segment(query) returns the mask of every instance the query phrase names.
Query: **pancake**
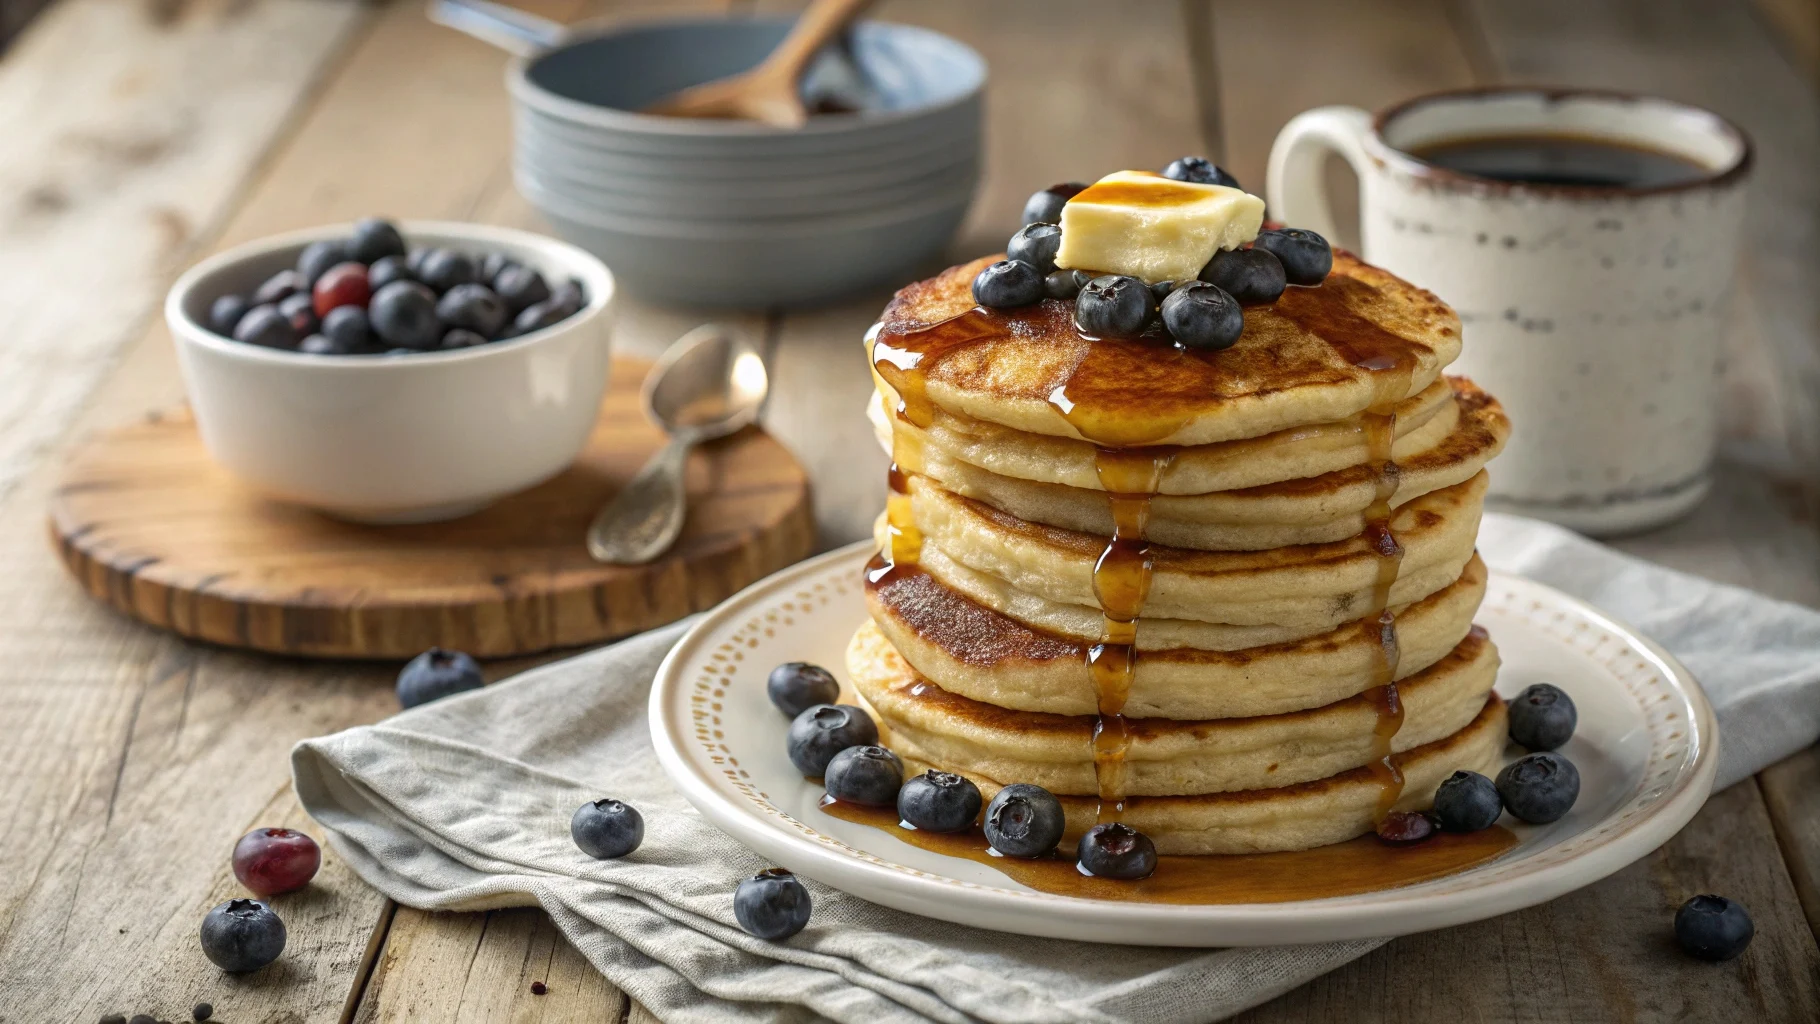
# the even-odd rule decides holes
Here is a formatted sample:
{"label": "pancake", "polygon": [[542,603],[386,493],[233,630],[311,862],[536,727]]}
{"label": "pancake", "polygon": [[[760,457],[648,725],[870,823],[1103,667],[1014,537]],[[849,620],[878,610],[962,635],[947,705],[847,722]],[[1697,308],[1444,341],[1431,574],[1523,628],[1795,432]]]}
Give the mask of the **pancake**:
{"label": "pancake", "polygon": [[[1117,819],[1150,837],[1161,854],[1214,855],[1296,851],[1341,842],[1371,832],[1382,787],[1370,767],[1361,768],[1290,787],[1187,796],[1133,798]],[[1494,776],[1503,762],[1507,727],[1505,703],[1494,694],[1487,698],[1477,717],[1452,735],[1393,756],[1405,783],[1393,810],[1427,810],[1438,785],[1455,771],[1466,770]],[[1097,821],[1097,800],[1091,797],[1060,796],[1066,817],[1065,848]],[[988,802],[1004,784],[965,771]],[[905,756],[906,774],[917,774],[940,766]],[[887,724],[881,728],[882,742],[893,745],[896,741]]]}
{"label": "pancake", "polygon": [[[1205,494],[1311,477],[1367,464],[1370,457],[1363,418],[1356,416],[1342,421],[1301,426],[1259,437],[1211,444],[1159,448],[1167,460],[1156,485],[1159,494]],[[940,450],[944,455],[1003,477],[1095,490],[1103,489],[1096,463],[1098,446],[1082,440],[1029,433],[933,409],[927,430],[892,414],[898,396],[874,373],[878,400],[868,403],[868,416],[886,452],[893,452],[892,431],[905,435],[911,450]],[[1401,461],[1430,448],[1454,429],[1460,409],[1452,400],[1461,378],[1443,378],[1396,406],[1392,458]]]}
{"label": "pancake", "polygon": [[[1062,715],[1092,715],[1098,707],[1097,691],[1085,657],[1096,636],[1065,637],[1033,630],[950,589],[927,572],[899,570],[866,585],[872,628],[917,672],[953,694],[1006,709]],[[1322,706],[1357,695],[1377,683],[1384,656],[1376,624],[1350,623],[1309,639],[1229,651],[1155,648],[1156,622],[1140,619],[1137,635],[1140,645],[1124,710],[1134,717],[1191,720],[1271,715]],[[1488,579],[1484,564],[1475,557],[1454,584],[1396,613],[1400,657],[1396,679],[1411,677],[1447,656],[1468,636]]]}
{"label": "pancake", "polygon": [[[1381,559],[1366,536],[1324,544],[1291,546],[1256,552],[1209,552],[1155,545],[1148,547],[1153,570],[1144,612],[1150,617],[1305,630],[1304,637],[1361,617],[1374,599]],[[1093,568],[1108,544],[1104,537],[1027,522],[983,503],[949,493],[926,477],[908,476],[912,515],[928,546],[955,563],[1003,582],[1013,591],[1054,603],[1096,610]],[[1390,524],[1405,553],[1387,603],[1393,606],[1417,601],[1455,581],[1472,556],[1487,479],[1482,471],[1468,481],[1421,496],[1396,510]],[[1044,624],[1008,608],[1014,592],[968,596],[1040,628]]]}
{"label": "pancake", "polygon": [[[1094,716],[1013,711],[948,692],[915,671],[870,622],[857,631],[847,651],[848,677],[856,693],[892,733],[894,750],[903,756],[1004,783],[1029,781],[1060,795],[1094,796],[1098,791],[1093,755]],[[1361,694],[1320,707],[1277,715],[1193,721],[1133,717],[1126,720],[1132,741],[1124,759],[1124,792],[1131,796],[1178,796],[1285,787],[1327,777],[1371,763],[1380,714],[1373,694]],[[1476,718],[1493,686],[1499,662],[1497,651],[1482,630],[1474,630],[1443,658],[1398,685],[1404,719],[1392,740],[1392,751],[1401,752],[1451,735]]]}
{"label": "pancake", "polygon": [[[1362,464],[1318,476],[1201,495],[1158,495],[1150,500],[1145,536],[1151,542],[1182,548],[1247,551],[1337,541],[1358,535],[1366,528],[1366,511],[1377,498],[1378,474]],[[1113,514],[1106,492],[999,476],[934,448],[925,448],[918,466],[905,466],[939,482],[947,491],[983,502],[1025,521],[1104,536],[1114,532]],[[1398,487],[1390,499],[1393,507],[1473,478],[1501,448],[1509,432],[1509,421],[1495,401],[1462,379],[1456,415],[1436,419],[1451,421],[1453,429],[1399,462]]]}
{"label": "pancake", "polygon": [[900,290],[886,309],[871,348],[875,368],[904,399],[912,422],[932,423],[932,408],[1018,430],[1119,446],[1170,444],[1196,445],[1256,437],[1298,426],[1346,420],[1376,406],[1386,411],[1430,386],[1460,351],[1460,323],[1453,311],[1432,294],[1336,250],[1332,272],[1320,287],[1291,287],[1274,303],[1246,307],[1244,332],[1236,345],[1218,352],[1196,353],[1172,347],[1162,337],[1132,341],[1084,338],[1073,325],[1073,303],[1047,299],[1016,311],[976,308],[970,289],[975,274],[998,257],[981,258]]}

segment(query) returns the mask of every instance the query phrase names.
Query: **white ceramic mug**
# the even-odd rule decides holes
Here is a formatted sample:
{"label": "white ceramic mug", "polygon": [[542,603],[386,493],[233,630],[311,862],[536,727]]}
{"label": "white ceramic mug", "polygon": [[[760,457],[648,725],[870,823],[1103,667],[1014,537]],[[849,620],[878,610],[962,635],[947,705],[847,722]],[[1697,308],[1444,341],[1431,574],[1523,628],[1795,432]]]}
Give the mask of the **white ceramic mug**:
{"label": "white ceramic mug", "polygon": [[[1744,133],[1716,114],[1670,101],[1597,91],[1494,88],[1423,95],[1376,114],[1338,105],[1307,111],[1286,124],[1272,148],[1267,178],[1271,217],[1333,237],[1334,225],[1321,174],[1327,152],[1348,160],[1359,177],[1363,257],[1433,292],[1457,310],[1464,326],[1465,350],[1455,366],[1500,399],[1513,420],[1513,435],[1491,474],[1491,504],[1593,533],[1616,533],[1661,524],[1691,509],[1706,494],[1716,439],[1720,343],[1735,267],[1751,151]],[[1695,163],[1707,173],[1687,183],[1649,188],[1520,183],[1468,175],[1421,160],[1409,153],[1446,141],[1514,135],[1577,136],[1664,152]]]}

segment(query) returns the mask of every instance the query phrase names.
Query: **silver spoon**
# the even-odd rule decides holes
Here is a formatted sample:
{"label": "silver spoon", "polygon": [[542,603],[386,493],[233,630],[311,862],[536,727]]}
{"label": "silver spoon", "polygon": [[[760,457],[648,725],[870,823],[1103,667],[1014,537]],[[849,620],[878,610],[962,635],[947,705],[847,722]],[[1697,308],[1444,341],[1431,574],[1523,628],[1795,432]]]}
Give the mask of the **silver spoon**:
{"label": "silver spoon", "polygon": [[686,517],[684,470],[688,452],[697,444],[734,433],[756,420],[768,391],[768,375],[761,356],[741,332],[727,325],[707,324],[688,332],[666,351],[645,380],[644,398],[647,414],[670,435],[670,440],[592,521],[586,538],[591,557],[608,564],[644,564],[663,554],[677,539]]}

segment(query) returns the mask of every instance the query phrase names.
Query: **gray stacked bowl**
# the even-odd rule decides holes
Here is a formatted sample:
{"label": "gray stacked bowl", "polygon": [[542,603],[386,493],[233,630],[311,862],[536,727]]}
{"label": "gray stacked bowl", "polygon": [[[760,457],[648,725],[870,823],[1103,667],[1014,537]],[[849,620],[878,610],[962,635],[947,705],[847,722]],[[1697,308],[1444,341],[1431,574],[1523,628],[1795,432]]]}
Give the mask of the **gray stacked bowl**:
{"label": "gray stacked bowl", "polygon": [[904,279],[939,254],[965,215],[980,174],[983,63],[974,50],[936,33],[911,26],[862,21],[810,71],[806,94],[838,97],[856,111],[818,114],[796,131],[749,122],[659,117],[636,112],[681,88],[733,74],[757,64],[788,33],[788,19],[658,21],[581,32],[538,54],[515,61],[508,75],[515,120],[514,174],[518,188],[562,236],[602,257],[627,291],[655,302],[703,306],[785,306],[812,303]]}

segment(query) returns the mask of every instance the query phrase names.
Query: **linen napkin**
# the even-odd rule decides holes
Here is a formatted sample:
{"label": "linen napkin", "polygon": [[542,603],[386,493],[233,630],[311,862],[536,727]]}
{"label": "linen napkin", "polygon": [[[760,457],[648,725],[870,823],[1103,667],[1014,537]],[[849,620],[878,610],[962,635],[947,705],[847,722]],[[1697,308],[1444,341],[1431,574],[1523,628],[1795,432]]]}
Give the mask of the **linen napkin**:
{"label": "linen napkin", "polygon": [[[513,680],[298,746],[292,754],[296,791],[340,854],[371,884],[403,904],[438,911],[539,904],[602,974],[667,1022],[792,1021],[823,1017],[846,1022],[952,1021],[1188,1023],[1218,1020],[1273,997],[1373,949],[1384,940],[1212,951],[1098,945],[990,933],[883,908],[809,880],[815,912],[806,931],[777,944],[749,937],[733,921],[730,895],[739,880],[768,865],[698,816],[667,783],[656,763],[646,727],[645,700],[658,663],[687,626],[684,622],[524,674]],[[1625,619],[1675,653],[1701,679],[1717,710],[1723,736],[1719,786],[1728,785],[1816,740],[1820,728],[1820,612],[1653,566],[1544,523],[1488,514],[1479,542],[1488,563],[1573,593]],[[580,803],[608,793],[637,805],[646,819],[646,838],[636,856],[620,861],[593,861],[573,846],[566,823]]]}

